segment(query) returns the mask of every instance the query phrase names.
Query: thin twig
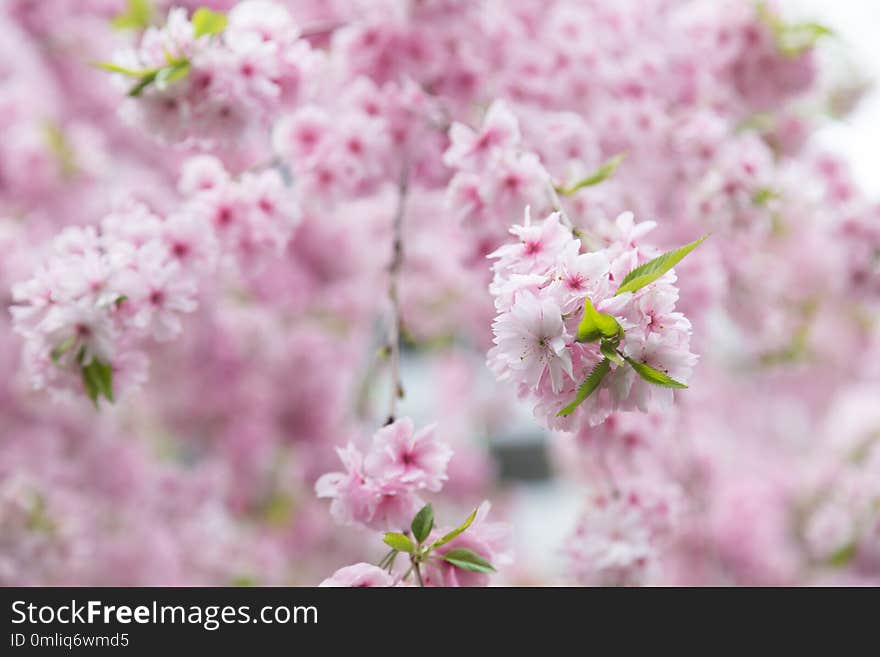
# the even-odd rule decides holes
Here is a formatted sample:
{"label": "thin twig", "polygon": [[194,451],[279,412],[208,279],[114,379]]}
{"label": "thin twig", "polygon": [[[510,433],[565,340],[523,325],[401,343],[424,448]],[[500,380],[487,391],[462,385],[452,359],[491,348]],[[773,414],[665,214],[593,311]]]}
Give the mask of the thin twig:
{"label": "thin twig", "polygon": [[575,231],[574,225],[567,213],[556,190],[556,189],[551,180],[548,179],[548,189],[550,194],[552,206],[555,211],[559,212],[563,224],[573,232]]}
{"label": "thin twig", "polygon": [[548,189],[550,196],[553,209],[559,213],[564,226],[571,230],[573,236],[582,241],[587,249],[591,251],[596,250],[599,248],[597,239],[589,234],[583,229],[575,226],[566,211],[555,187],[551,181],[548,181]]}
{"label": "thin twig", "polygon": [[396,558],[397,550],[391,549],[380,561],[377,566],[382,569],[391,569]]}
{"label": "thin twig", "polygon": [[401,320],[399,290],[399,278],[404,256],[403,251],[403,221],[405,213],[405,205],[408,192],[408,179],[409,171],[408,162],[404,161],[401,167],[401,173],[398,188],[398,200],[392,227],[392,255],[389,267],[389,279],[388,296],[391,308],[388,330],[388,345],[390,365],[390,388],[389,411],[386,424],[390,424],[395,421],[397,410],[397,401],[405,396],[400,377],[400,328]]}
{"label": "thin twig", "polygon": [[417,561],[413,561],[413,567],[417,583],[419,587],[425,587],[422,577],[419,564]]}

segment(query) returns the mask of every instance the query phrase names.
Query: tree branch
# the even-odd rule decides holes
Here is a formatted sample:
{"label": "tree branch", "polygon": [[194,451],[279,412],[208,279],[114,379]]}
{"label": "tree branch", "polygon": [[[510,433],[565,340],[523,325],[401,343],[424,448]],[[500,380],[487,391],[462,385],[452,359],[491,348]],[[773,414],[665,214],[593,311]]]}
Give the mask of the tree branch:
{"label": "tree branch", "polygon": [[390,364],[390,389],[389,410],[386,424],[390,424],[395,421],[397,410],[397,401],[405,396],[400,377],[400,330],[401,320],[399,292],[399,279],[404,257],[403,250],[403,223],[408,188],[409,166],[405,160],[402,165],[400,179],[398,185],[398,200],[392,226],[392,254],[389,269],[389,279],[388,296],[390,304],[390,315],[388,330],[388,349]]}

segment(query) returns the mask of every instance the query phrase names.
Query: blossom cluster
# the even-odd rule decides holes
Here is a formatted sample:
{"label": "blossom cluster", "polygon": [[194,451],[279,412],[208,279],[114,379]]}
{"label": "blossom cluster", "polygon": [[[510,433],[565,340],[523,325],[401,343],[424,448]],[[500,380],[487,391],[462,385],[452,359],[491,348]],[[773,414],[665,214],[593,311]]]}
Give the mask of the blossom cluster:
{"label": "blossom cluster", "polygon": [[857,572],[871,573],[880,558],[877,539],[880,528],[880,489],[878,477],[880,470],[880,443],[878,431],[880,424],[875,405],[876,389],[872,386],[856,388],[837,400],[828,418],[829,449],[815,455],[820,462],[810,488],[803,497],[805,520],[801,528],[810,558],[820,565],[852,565]]}
{"label": "blossom cluster", "polygon": [[447,187],[447,202],[451,215],[473,231],[479,240],[486,240],[491,244],[499,241],[508,229],[512,218],[520,214],[524,207],[545,208],[548,203],[548,190],[551,184],[550,176],[537,155],[524,149],[518,121],[507,104],[497,100],[489,107],[479,129],[475,130],[462,123],[453,123],[449,130],[450,145],[443,156],[443,162],[455,172]]}
{"label": "blossom cluster", "polygon": [[[8,374],[0,383],[0,584],[288,584],[407,585],[422,584],[880,584],[876,399],[880,368],[880,213],[846,160],[814,138],[819,128],[850,115],[868,89],[860,75],[830,64],[847,46],[819,23],[790,20],[773,0],[523,0],[319,2],[312,0],[5,0],[0,3],[0,303],[0,365]],[[496,515],[519,524],[512,536],[481,507],[460,526],[427,523],[428,500],[446,517],[459,518],[489,497]],[[550,451],[551,462],[514,458],[519,448]],[[47,399],[43,391],[73,393],[74,404]],[[538,489],[511,480],[548,476]],[[440,418],[437,437],[421,418]],[[510,569],[508,538],[521,559]]]}
{"label": "blossom cluster", "polygon": [[25,353],[33,387],[57,390],[84,390],[96,404],[101,396],[109,401],[139,386],[146,377],[147,359],[141,348],[146,341],[167,342],[178,337],[182,330],[182,315],[195,311],[200,277],[211,273],[221,255],[247,270],[255,255],[268,248],[278,253],[285,248],[298,217],[277,171],[243,175],[238,181],[231,180],[219,160],[206,156],[187,161],[181,178],[180,191],[190,199],[179,211],[162,218],[142,203],[129,202],[105,217],[98,227],[69,227],[54,238],[49,254],[31,279],[16,284],[12,292],[16,305],[11,307],[16,329],[26,340]]}
{"label": "blossom cluster", "polygon": [[452,451],[447,444],[438,440],[435,435],[435,426],[428,426],[416,432],[410,419],[402,418],[374,433],[366,454],[350,443],[336,451],[346,471],[325,474],[316,483],[316,491],[319,497],[332,498],[331,512],[335,520],[342,524],[356,524],[376,530],[392,531],[405,529],[424,501],[418,496],[421,491],[437,492],[442,488]]}
{"label": "blossom cluster", "polygon": [[[488,586],[490,579],[490,570],[464,568],[446,559],[447,555],[456,555],[456,550],[467,550],[489,563],[504,567],[512,562],[512,555],[509,546],[509,528],[503,523],[486,522],[486,518],[491,508],[489,502],[484,502],[475,511],[465,531],[431,551],[434,558],[426,563],[421,577],[423,586],[464,587]],[[407,580],[391,570],[367,563],[361,562],[340,569],[320,584],[326,587],[370,587],[409,586]],[[432,545],[457,528],[434,528],[424,542]]]}
{"label": "blossom cluster", "polygon": [[[623,286],[628,274],[646,262],[650,251],[640,245],[641,237],[656,225],[652,222],[635,223],[632,213],[624,213],[617,218],[618,241],[605,248],[586,252],[582,241],[563,225],[557,212],[534,224],[527,212],[524,224],[510,229],[518,241],[502,246],[490,256],[495,259],[492,289],[498,314],[493,325],[495,346],[489,351],[489,365],[500,379],[515,381],[520,395],[535,402],[535,413],[547,424],[558,429],[600,424],[614,410],[662,408],[672,403],[673,387],[686,387],[697,359],[690,351],[691,323],[674,308],[678,295],[672,270],[633,292]],[[581,387],[599,367],[608,369],[573,413],[567,409]],[[592,314],[611,322],[611,331],[585,337],[582,326]],[[602,335],[613,341],[596,343]]]}
{"label": "blossom cluster", "polygon": [[430,184],[433,173],[425,168],[426,155],[411,147],[414,143],[420,146],[435,109],[423,90],[411,84],[385,84],[382,88],[369,78],[358,77],[340,94],[332,98],[319,98],[279,117],[273,131],[272,143],[276,156],[289,167],[301,197],[316,206],[325,206],[373,195],[385,184],[401,178],[401,160],[411,158],[415,161],[408,166],[412,178]]}
{"label": "blossom cluster", "polygon": [[611,493],[597,493],[591,498],[566,543],[566,556],[570,560],[572,576],[581,584],[595,586],[632,586],[658,581],[657,574],[664,548],[674,535],[677,506],[681,503],[675,489],[666,489],[643,485],[631,485]]}
{"label": "blossom cluster", "polygon": [[191,158],[184,163],[178,188],[186,202],[170,223],[179,229],[172,242],[172,249],[177,256],[186,259],[201,260],[201,264],[210,265],[211,239],[216,240],[217,246],[213,248],[225,259],[232,262],[243,275],[247,276],[264,266],[266,261],[283,254],[301,218],[296,199],[290,192],[282,174],[276,169],[271,168],[260,171],[246,171],[236,178],[231,177],[220,160],[211,156],[204,155]]}
{"label": "blossom cluster", "polygon": [[[372,436],[368,449],[363,454],[351,443],[337,452],[347,471],[324,474],[314,485],[318,496],[332,499],[331,513],[339,524],[354,524],[377,531],[385,531],[385,541],[393,550],[378,566],[362,562],[342,568],[323,581],[321,586],[356,587],[409,585],[406,576],[415,568],[418,586],[486,586],[496,567],[510,564],[509,528],[502,523],[486,522],[491,504],[483,502],[461,526],[447,528],[435,527],[432,505],[425,505],[419,494],[424,491],[439,492],[447,478],[446,471],[453,449],[436,438],[434,424],[415,432],[411,418],[401,418],[382,428]],[[410,554],[412,566],[405,572],[394,572],[395,558],[399,552]]]}
{"label": "blossom cluster", "polygon": [[227,141],[268,122],[284,103],[295,102],[302,90],[304,72],[314,65],[315,56],[307,42],[299,38],[299,31],[286,10],[275,3],[252,0],[235,6],[227,15],[200,8],[190,18],[185,8],[170,9],[164,27],[147,27],[136,49],[121,51],[105,68],[119,74],[120,82],[127,85],[129,100],[124,110],[132,124],[144,127],[157,137],[173,142],[189,140],[210,141]]}
{"label": "blossom cluster", "polygon": [[17,330],[26,338],[26,355],[34,386],[85,390],[95,403],[101,396],[113,401],[116,387],[123,391],[142,382],[145,375],[145,357],[137,348],[138,340],[150,339],[164,341],[176,337],[182,329],[181,314],[193,311],[196,306],[196,283],[191,274],[182,268],[172,249],[162,238],[162,220],[143,205],[131,205],[104,218],[99,229],[70,227],[54,238],[50,257],[31,279],[15,286],[14,295],[17,305],[12,308]]}

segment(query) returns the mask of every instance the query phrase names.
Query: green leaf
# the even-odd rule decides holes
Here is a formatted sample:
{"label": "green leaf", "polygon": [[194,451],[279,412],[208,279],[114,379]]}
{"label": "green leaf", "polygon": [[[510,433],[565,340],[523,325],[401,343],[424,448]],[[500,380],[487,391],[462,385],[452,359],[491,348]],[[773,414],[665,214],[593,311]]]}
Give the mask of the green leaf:
{"label": "green leaf", "polygon": [[626,360],[641,377],[644,380],[654,385],[679,389],[686,389],[688,386],[673,379],[666,374],[644,363],[639,362],[627,357]]}
{"label": "green leaf", "polygon": [[606,180],[612,176],[626,157],[626,153],[621,153],[616,155],[600,166],[595,172],[583,179],[569,186],[561,186],[556,188],[556,191],[564,196],[571,196],[584,187],[594,186]]}
{"label": "green leaf", "polygon": [[243,575],[238,575],[232,578],[230,582],[230,586],[237,587],[254,587],[258,586],[259,582],[254,576],[246,574],[241,574]]}
{"label": "green leaf", "polygon": [[[130,69],[111,62],[95,62],[93,65],[106,71],[121,74],[129,77],[138,78],[137,83],[128,91],[128,96],[132,97],[136,97],[140,95],[146,87],[155,82],[160,74],[164,77],[166,82],[171,81],[167,79],[170,75],[176,79],[187,74],[189,70],[189,61],[184,59],[182,60],[173,60],[170,66],[161,68],[140,70]],[[179,71],[180,67],[184,70]],[[169,72],[168,69],[174,69]]]}
{"label": "green leaf", "polygon": [[478,510],[478,508],[473,511],[461,525],[447,533],[431,545],[431,549],[433,549],[449,543],[468,529],[476,517]]}
{"label": "green leaf", "polygon": [[294,499],[289,495],[277,489],[263,503],[258,510],[260,517],[265,523],[274,527],[283,527],[289,523],[295,510]]}
{"label": "green leaf", "polygon": [[47,512],[45,497],[38,492],[33,492],[33,503],[26,520],[26,528],[31,531],[50,534],[54,533],[55,529],[55,523]]}
{"label": "green leaf", "polygon": [[62,129],[54,121],[47,121],[44,127],[46,140],[50,150],[57,159],[62,176],[69,177],[76,173],[77,169],[75,153]]}
{"label": "green leaf", "polygon": [[611,361],[604,359],[595,366],[586,379],[577,390],[577,394],[572,402],[557,413],[557,416],[565,417],[569,415],[598,388],[604,378],[610,372]]}
{"label": "green leaf", "polygon": [[76,336],[72,335],[56,346],[51,351],[49,356],[56,365],[64,355],[66,353],[76,344]]}
{"label": "green leaf", "polygon": [[427,504],[416,514],[411,523],[411,528],[414,537],[419,544],[423,543],[427,538],[434,526],[434,518],[432,505]]}
{"label": "green leaf", "polygon": [[605,358],[619,365],[623,365],[624,361],[620,354],[617,352],[618,342],[614,341],[602,340],[600,347],[600,351]]}
{"label": "green leaf", "polygon": [[442,555],[442,558],[449,563],[461,569],[473,572],[486,573],[492,573],[496,572],[492,564],[475,552],[466,548],[455,548]]}
{"label": "green leaf", "polygon": [[765,206],[773,200],[780,198],[781,194],[777,190],[767,187],[762,187],[755,191],[752,197],[752,201],[754,205],[761,207]]}
{"label": "green leaf", "polygon": [[191,62],[187,59],[175,59],[169,57],[169,65],[161,68],[144,71],[131,71],[127,69],[116,70],[120,68],[113,65],[96,64],[102,68],[129,75],[140,75],[140,80],[128,91],[128,96],[137,97],[150,85],[154,83],[167,85],[183,78],[190,72]]}
{"label": "green leaf", "polygon": [[734,130],[737,135],[746,132],[757,132],[762,134],[770,132],[774,130],[777,124],[777,120],[776,116],[768,112],[757,112],[739,123]]}
{"label": "green leaf", "polygon": [[228,21],[226,15],[222,13],[212,11],[203,7],[196,10],[192,16],[191,23],[192,21],[195,39],[207,35],[214,35],[222,33],[225,29]]}
{"label": "green leaf", "polygon": [[159,69],[152,69],[140,70],[132,69],[118,65],[112,62],[93,62],[93,66],[109,72],[118,73],[129,77],[140,78],[150,74],[155,74]]}
{"label": "green leaf", "polygon": [[611,338],[616,337],[622,334],[622,329],[616,319],[612,316],[608,314],[600,313],[596,310],[589,298],[585,298],[584,303],[584,312],[583,317],[578,327],[576,342],[593,342],[601,338]]}
{"label": "green leaf", "polygon": [[93,357],[91,362],[86,365],[81,365],[83,383],[87,394],[97,408],[98,402],[102,396],[112,403],[114,402],[113,386],[112,379],[113,374],[111,365]]}
{"label": "green leaf", "polygon": [[828,560],[829,565],[836,567],[843,567],[850,563],[856,555],[857,547],[855,543],[850,543],[837,550]]}
{"label": "green leaf", "polygon": [[796,57],[813,48],[821,38],[833,36],[834,32],[828,27],[815,22],[787,23],[764,2],[759,2],[756,8],[759,19],[773,32],[778,50],[787,57]]}
{"label": "green leaf", "polygon": [[160,70],[156,70],[149,73],[142,77],[136,85],[130,89],[127,95],[130,97],[136,97],[140,95],[146,87],[154,82]]}
{"label": "green leaf", "polygon": [[153,15],[153,8],[150,0],[128,0],[128,7],[126,11],[115,16],[111,21],[113,27],[119,29],[132,29],[141,30],[146,28],[151,24]]}
{"label": "green leaf", "polygon": [[820,39],[834,35],[833,31],[827,27],[813,22],[804,22],[785,26],[776,33],[777,46],[782,54],[789,57],[796,57],[812,49]]}
{"label": "green leaf", "polygon": [[415,550],[415,546],[411,540],[405,535],[401,533],[389,533],[391,532],[385,534],[383,542],[394,549],[402,552],[413,553]]}
{"label": "green leaf", "polygon": [[168,66],[161,68],[155,77],[155,83],[167,85],[185,77],[190,72],[190,61],[185,59],[175,61]]}
{"label": "green leaf", "polygon": [[671,269],[687,256],[693,250],[710,236],[706,235],[701,238],[686,245],[665,253],[633,269],[622,281],[615,295],[627,292],[634,292],[655,281]]}

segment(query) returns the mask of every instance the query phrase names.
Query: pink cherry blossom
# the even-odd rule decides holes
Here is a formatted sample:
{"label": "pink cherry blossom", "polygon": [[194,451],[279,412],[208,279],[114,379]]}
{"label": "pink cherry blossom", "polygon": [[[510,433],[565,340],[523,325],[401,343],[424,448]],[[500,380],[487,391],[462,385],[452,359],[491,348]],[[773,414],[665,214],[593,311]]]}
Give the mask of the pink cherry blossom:
{"label": "pink cherry blossom", "polygon": [[570,337],[566,332],[559,306],[551,299],[540,300],[526,291],[518,295],[509,312],[498,318],[493,326],[496,345],[489,355],[492,366],[500,378],[507,379],[517,375],[530,389],[538,389],[546,373],[549,377],[554,392],[558,392],[562,386],[563,374],[573,377],[571,357],[566,348]]}
{"label": "pink cherry blossom", "polygon": [[[512,563],[513,555],[509,545],[510,541],[510,528],[506,523],[490,522],[486,520],[492,505],[485,500],[477,509],[475,518],[467,531],[436,550],[436,554],[441,556],[456,548],[470,549],[497,568],[506,566]],[[426,586],[486,586],[489,581],[489,574],[465,571],[437,558],[431,562],[426,569],[424,580]],[[442,536],[444,532],[437,532],[436,537]]]}
{"label": "pink cherry blossom", "polygon": [[450,167],[475,170],[484,167],[492,155],[516,147],[520,139],[519,123],[504,102],[496,101],[488,109],[478,132],[460,123],[454,123],[450,129],[451,146],[444,155],[444,162]]}
{"label": "pink cherry blossom", "polygon": [[[467,0],[321,2],[314,0],[5,0],[0,3],[0,303],[0,459],[0,585],[294,585],[325,583],[409,586],[435,585],[880,585],[880,391],[880,207],[863,185],[865,163],[843,151],[860,140],[871,90],[844,21],[835,40],[809,15],[782,10],[790,3],[731,0]],[[709,233],[708,241],[653,281],[618,295],[631,271]],[[420,554],[390,553],[383,532],[405,532],[428,503],[436,523]],[[423,555],[487,496],[496,502],[491,523],[484,504],[463,534]],[[470,550],[495,568],[477,574],[443,559],[454,549]],[[606,334],[578,330],[591,307],[605,319]],[[547,447],[552,467],[517,456]],[[196,36],[197,10],[212,28]],[[593,372],[604,376],[584,399]]]}
{"label": "pink cherry blossom", "polygon": [[[660,371],[681,383],[687,383],[698,358],[689,351],[691,323],[674,309],[678,296],[671,271],[635,293],[616,294],[614,284],[647,259],[650,252],[638,246],[639,239],[656,225],[652,222],[636,225],[630,212],[621,214],[614,227],[624,240],[597,251],[583,252],[583,243],[560,225],[560,215],[555,213],[535,225],[526,214],[526,224],[510,230],[521,241],[503,246],[489,256],[496,259],[492,290],[499,313],[493,325],[495,346],[488,352],[489,365],[500,379],[516,381],[520,395],[537,400],[536,413],[554,427],[572,429],[572,420],[559,417],[559,412],[574,398],[579,385],[604,358],[595,345],[574,342],[586,298],[597,311],[613,317],[625,334],[620,343],[622,356]],[[591,425],[599,424],[615,409],[647,411],[672,404],[673,389],[655,386],[635,374],[628,362],[612,366],[600,386],[574,413]]]}
{"label": "pink cherry blossom", "polygon": [[404,486],[410,486],[436,492],[441,489],[446,478],[446,469],[452,454],[451,448],[435,438],[436,425],[432,425],[415,432],[412,421],[407,417],[379,430],[374,436],[370,450],[365,457],[364,468],[371,476],[383,482],[397,482]]}
{"label": "pink cherry blossom", "polygon": [[357,524],[380,530],[397,531],[407,528],[414,515],[424,503],[419,494],[423,491],[438,492],[446,480],[446,469],[452,454],[452,448],[436,439],[434,425],[416,431],[410,418],[402,418],[377,431],[372,437],[366,455],[350,443],[346,448],[336,450],[346,471],[323,474],[316,482],[315,491],[319,497],[332,499],[330,512],[341,525]]}
{"label": "pink cherry blossom", "polygon": [[339,569],[330,577],[321,582],[319,586],[324,587],[385,587],[394,585],[394,579],[385,571],[371,564],[361,562]]}

